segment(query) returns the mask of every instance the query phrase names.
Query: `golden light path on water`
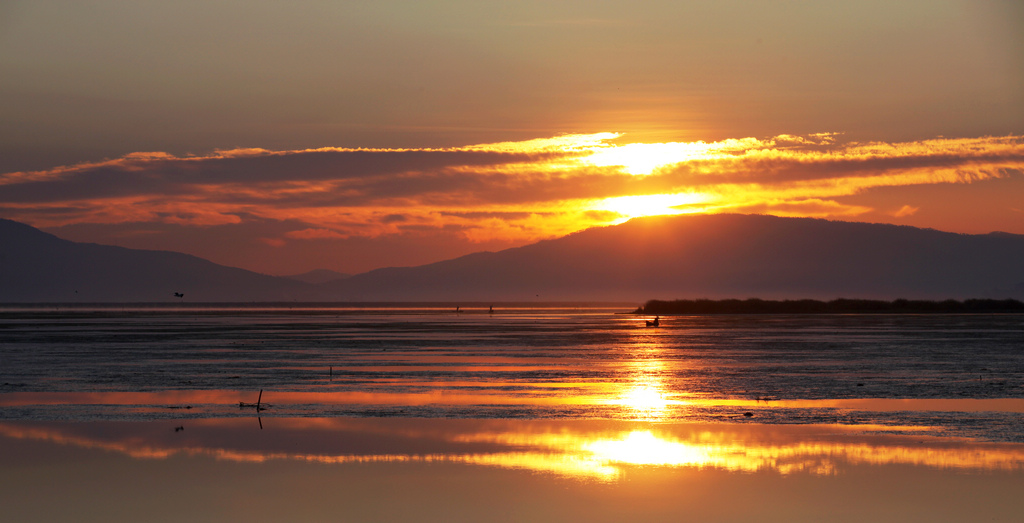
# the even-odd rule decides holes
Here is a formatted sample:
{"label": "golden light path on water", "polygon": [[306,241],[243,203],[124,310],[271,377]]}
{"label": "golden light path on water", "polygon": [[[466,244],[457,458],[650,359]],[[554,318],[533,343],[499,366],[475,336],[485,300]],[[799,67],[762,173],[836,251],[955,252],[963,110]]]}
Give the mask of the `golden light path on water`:
{"label": "golden light path on water", "polygon": [[629,382],[623,386],[614,398],[607,400],[607,404],[620,405],[632,410],[639,419],[654,421],[663,418],[670,403],[678,404],[679,400],[669,400],[663,377],[668,368],[664,361],[660,345],[656,338],[638,334],[632,343],[634,359],[625,363],[625,373],[629,378]]}
{"label": "golden light path on water", "polygon": [[[30,440],[119,453],[140,459],[170,459],[193,456],[240,463],[303,462],[342,465],[350,463],[446,463],[536,472],[582,481],[617,482],[640,470],[715,470],[736,473],[831,475],[866,466],[904,466],[972,473],[1024,470],[1024,444],[951,437],[942,420],[961,417],[972,423],[1020,419],[1013,413],[1024,413],[1024,398],[863,398],[762,400],[741,391],[719,392],[707,385],[709,365],[694,348],[680,358],[678,332],[667,328],[643,329],[643,319],[628,319],[641,325],[615,330],[611,341],[592,341],[585,352],[566,354],[547,338],[558,329],[538,330],[540,350],[512,358],[506,350],[459,352],[438,341],[445,350],[395,349],[358,352],[334,370],[348,369],[352,374],[333,379],[322,367],[288,358],[273,369],[303,376],[302,384],[260,393],[270,409],[261,414],[238,404],[257,401],[256,391],[228,390],[9,392],[0,395],[0,408],[26,415],[19,421],[0,422],[0,439]],[[456,319],[459,329],[486,316]],[[74,419],[80,408],[87,422],[65,423],[55,420]],[[750,362],[715,362],[717,370]],[[183,426],[182,434],[168,429]]]}
{"label": "golden light path on water", "polygon": [[[559,395],[540,397],[511,397],[506,395],[481,393],[476,394],[437,391],[421,393],[354,392],[268,392],[263,399],[281,409],[296,404],[343,405],[433,405],[443,403],[449,405],[566,405],[570,406],[609,405],[625,407],[624,419],[654,421],[671,419],[672,409],[692,407],[711,408],[717,407],[821,408],[883,412],[913,411],[922,412],[993,412],[1024,413],[1024,398],[964,399],[937,398],[933,399],[867,398],[835,399],[798,399],[776,400],[725,398],[676,397],[644,384],[620,386],[599,383],[602,394],[573,396]],[[205,391],[125,392],[73,392],[7,393],[0,397],[0,407],[61,406],[89,405],[98,406],[136,406],[140,411],[173,408],[194,407],[198,414],[207,406],[237,406],[240,401],[249,402],[256,399],[254,393],[234,390],[210,390]],[[542,384],[529,384],[551,388],[580,388],[579,384]],[[508,386],[503,382],[496,382],[490,386],[496,389]],[[467,382],[479,388],[478,382]],[[442,381],[439,385],[453,385]]]}
{"label": "golden light path on water", "polygon": [[[791,427],[651,424],[594,422],[541,422],[493,420],[462,424],[451,420],[417,420],[418,425],[377,420],[356,420],[317,418],[267,420],[268,428],[292,437],[300,433],[313,434],[321,450],[307,452],[291,450],[301,445],[286,437],[288,450],[273,444],[254,449],[246,442],[232,448],[217,431],[233,434],[242,442],[252,439],[253,420],[198,420],[188,422],[189,432],[210,436],[210,444],[195,436],[184,443],[164,436],[148,439],[135,428],[113,425],[95,434],[76,433],[74,425],[18,423],[0,423],[0,436],[123,453],[137,459],[169,459],[175,456],[207,456],[218,460],[259,463],[278,459],[329,464],[408,462],[446,462],[542,472],[580,480],[614,481],[634,467],[713,469],[741,473],[766,472],[789,474],[833,475],[853,466],[907,465],[965,472],[1018,471],[1024,469],[1024,446],[1017,444],[982,444],[921,436],[867,435],[863,431],[895,427],[803,426]],[[355,436],[388,439],[394,446],[385,451],[349,452],[343,447]],[[418,452],[403,451],[402,445],[411,441],[431,448]],[[904,432],[913,432],[915,427],[900,427]]]}
{"label": "golden light path on water", "polygon": [[[547,473],[576,480],[614,482],[636,466],[675,469],[713,469],[739,473],[770,472],[781,474],[832,475],[854,466],[906,465],[969,472],[1024,470],[1024,444],[990,444],[931,435],[936,427],[896,425],[824,425],[694,424],[678,423],[678,409],[763,406],[763,400],[702,398],[668,390],[666,378],[679,363],[668,361],[659,336],[640,331],[630,340],[630,358],[616,363],[623,371],[615,383],[515,383],[534,390],[523,397],[502,391],[510,382],[432,382],[444,393],[272,392],[264,399],[283,406],[290,403],[408,405],[437,404],[605,405],[623,409],[624,419],[599,421],[364,419],[328,418],[266,418],[266,423],[293,434],[319,434],[329,448],[305,451],[275,447],[253,449],[244,444],[236,447],[190,439],[186,445],[165,439],[147,440],[129,432],[119,437],[114,430],[101,436],[76,433],[72,427],[43,423],[0,423],[0,436],[118,452],[140,459],[168,459],[178,455],[207,456],[219,460],[256,463],[283,460],[335,464],[356,463],[445,462]],[[238,391],[178,391],[162,393],[14,393],[3,396],[4,405],[83,403],[143,405],[176,402],[203,404],[235,403]],[[1024,400],[942,400],[850,399],[772,401],[779,408],[823,408],[884,410],[995,410],[1024,413]],[[189,431],[228,429],[245,424],[251,432],[253,419],[189,419]],[[354,451],[344,448],[352,434],[398,442],[390,448]],[[417,448],[416,453],[403,449],[403,441]]]}
{"label": "golden light path on water", "polygon": [[[672,348],[665,345],[665,330],[627,329],[620,343],[630,349],[609,359],[588,361],[588,368],[593,371],[608,370],[606,377],[575,377],[571,379],[524,379],[519,373],[549,374],[565,368],[566,360],[560,357],[513,358],[493,355],[408,353],[399,351],[388,352],[385,360],[364,364],[332,367],[334,372],[372,372],[371,383],[385,390],[341,389],[348,382],[323,375],[311,384],[323,390],[267,390],[261,399],[275,407],[274,415],[287,416],[292,405],[313,405],[319,408],[348,407],[505,407],[570,408],[607,407],[600,416],[615,419],[656,422],[694,420],[693,412],[749,409],[778,413],[790,409],[830,409],[837,412],[985,412],[1024,413],[1024,398],[905,398],[767,399],[751,397],[717,396],[693,392],[687,385],[669,381],[690,369],[687,359],[672,358]],[[39,392],[7,392],[0,395],[0,408],[43,406],[125,406],[135,413],[166,413],[168,408],[187,408],[195,415],[220,416],[241,402],[252,403],[257,399],[255,391],[213,390],[175,390],[140,392],[113,391]],[[287,366],[280,369],[322,374],[320,367]],[[486,373],[486,378],[474,377],[473,373]],[[391,373],[412,373],[397,378]]]}

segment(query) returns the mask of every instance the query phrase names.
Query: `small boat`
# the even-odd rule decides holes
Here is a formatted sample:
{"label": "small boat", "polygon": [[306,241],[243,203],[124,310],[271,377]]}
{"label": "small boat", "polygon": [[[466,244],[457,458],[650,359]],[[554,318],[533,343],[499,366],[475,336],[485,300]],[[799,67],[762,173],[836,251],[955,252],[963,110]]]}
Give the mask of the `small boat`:
{"label": "small boat", "polygon": [[657,317],[652,321],[648,320],[647,322],[646,320],[646,326],[649,327],[658,327],[660,323],[660,317],[655,316]]}

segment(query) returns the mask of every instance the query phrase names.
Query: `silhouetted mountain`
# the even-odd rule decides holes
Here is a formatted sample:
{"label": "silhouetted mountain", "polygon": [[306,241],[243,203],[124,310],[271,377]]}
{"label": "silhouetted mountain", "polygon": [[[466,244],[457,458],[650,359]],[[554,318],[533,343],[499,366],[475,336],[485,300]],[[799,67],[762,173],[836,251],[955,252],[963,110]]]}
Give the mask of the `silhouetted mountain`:
{"label": "silhouetted mountain", "polygon": [[557,239],[494,253],[484,252],[419,267],[379,269],[328,285],[339,300],[632,300],[692,298],[847,298],[910,299],[1024,298],[1024,236],[1008,234],[966,235],[902,226],[752,215],[693,215],[634,219],[622,225],[591,229]]}
{"label": "silhouetted mountain", "polygon": [[173,252],[140,250],[67,241],[17,222],[0,219],[0,302],[152,302],[175,301],[276,301],[325,299],[316,286],[304,283],[223,266],[189,255]]}
{"label": "silhouetted mountain", "polygon": [[281,276],[288,279],[300,281],[313,284],[320,284],[348,278],[352,275],[325,269],[316,269],[305,273],[295,275]]}
{"label": "silhouetted mountain", "polygon": [[1024,298],[1024,236],[1002,233],[967,235],[901,226],[750,215],[699,215],[635,219],[622,225],[591,229],[560,238],[494,253],[483,252],[420,267],[380,269],[318,285],[226,267],[181,253],[137,250],[67,241],[16,222],[0,219],[0,302],[178,301],[174,293],[184,293],[183,301],[476,301],[634,301],[705,298],[824,299],[844,298],[877,299],[913,299]]}

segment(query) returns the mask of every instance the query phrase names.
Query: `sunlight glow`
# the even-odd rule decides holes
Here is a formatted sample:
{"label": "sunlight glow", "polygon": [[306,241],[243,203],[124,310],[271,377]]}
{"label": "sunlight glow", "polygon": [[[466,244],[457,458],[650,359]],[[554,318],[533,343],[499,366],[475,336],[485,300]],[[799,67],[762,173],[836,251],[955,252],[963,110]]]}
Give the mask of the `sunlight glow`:
{"label": "sunlight glow", "polygon": [[603,167],[612,166],[621,166],[625,172],[635,175],[650,175],[660,168],[685,161],[712,157],[711,152],[715,150],[714,144],[709,144],[702,142],[682,143],[674,142],[672,143],[637,143],[615,146],[610,146],[596,150],[593,154],[584,160],[590,164]]}
{"label": "sunlight glow", "polygon": [[632,431],[622,439],[607,439],[589,442],[582,445],[582,450],[591,452],[603,462],[624,463],[635,465],[663,465],[680,466],[706,463],[710,461],[710,457],[696,446],[668,440],[657,437],[650,431]]}
{"label": "sunlight glow", "polygon": [[622,399],[620,403],[638,411],[653,412],[664,410],[669,403],[660,391],[654,387],[646,386],[641,386],[629,390]]}
{"label": "sunlight glow", "polygon": [[669,406],[681,402],[669,398],[669,393],[664,382],[664,375],[666,371],[666,364],[662,357],[663,348],[659,337],[638,334],[632,345],[635,358],[624,362],[630,377],[629,383],[614,384],[620,390],[615,398],[609,400],[606,404],[624,406],[628,417],[650,421],[657,421],[665,418],[669,413]]}
{"label": "sunlight glow", "polygon": [[517,153],[533,153],[549,151],[577,151],[585,149],[606,147],[605,142],[620,137],[621,133],[607,132],[589,134],[569,134],[548,138],[543,138],[514,142],[504,142],[476,145],[451,149],[451,150],[500,152]]}
{"label": "sunlight glow", "polygon": [[615,166],[622,167],[625,172],[635,175],[650,175],[667,166],[697,160],[712,160],[771,145],[772,141],[766,142],[753,138],[731,139],[716,142],[702,142],[633,143],[622,145],[608,145],[593,148],[594,153],[585,159],[586,163],[602,167]]}
{"label": "sunlight glow", "polygon": [[619,214],[624,217],[614,223],[621,223],[635,217],[684,214],[701,211],[698,209],[688,207],[709,201],[710,196],[700,193],[678,193],[676,194],[659,194],[615,197],[600,201],[594,208],[596,210],[611,211]]}
{"label": "sunlight glow", "polygon": [[[246,223],[302,223],[294,229],[266,230],[254,241],[274,247],[295,246],[307,241],[334,247],[350,239],[409,235],[410,239],[429,230],[477,243],[496,242],[495,249],[562,236],[592,227],[614,225],[634,217],[696,213],[754,213],[796,217],[839,218],[866,216],[878,220],[925,220],[918,204],[897,200],[890,204],[872,194],[895,187],[946,184],[978,184],[1012,177],[1024,169],[1024,135],[896,142],[837,142],[834,133],[729,139],[707,142],[625,143],[629,137],[614,131],[455,147],[370,149],[329,147],[275,151],[263,149],[218,150],[206,155],[177,156],[164,152],[134,152],[119,158],[61,166],[41,171],[0,173],[0,184],[12,196],[39,183],[52,184],[65,197],[36,201],[10,197],[1,202],[7,218],[45,228],[90,223],[112,231],[104,238],[154,238],[172,230],[179,232]],[[139,182],[116,187],[103,181],[112,174]],[[1009,217],[1020,206],[1006,202],[1000,212]],[[255,167],[262,173],[257,183],[245,173]],[[173,173],[191,172],[187,185]],[[222,249],[210,247],[204,257]],[[268,255],[285,256],[283,249]]]}
{"label": "sunlight glow", "polygon": [[[318,453],[275,447],[262,449],[223,446],[224,439],[204,444],[198,440],[168,440],[158,437],[139,437],[139,433],[112,431],[101,436],[64,431],[60,427],[0,423],[0,436],[118,452],[139,459],[167,459],[177,455],[210,457],[218,460],[249,463],[289,460],[328,464],[363,463],[450,462],[548,473],[584,480],[616,481],[628,467],[709,468],[734,472],[770,471],[780,474],[834,475],[851,466],[905,465],[967,471],[1015,471],[1024,468],[1024,450],[1018,445],[992,445],[981,447],[915,437],[911,445],[903,439],[864,437],[864,431],[905,429],[909,427],[859,426],[835,425],[803,428],[727,427],[708,425],[695,431],[689,426],[646,425],[642,428],[629,428],[613,425],[490,422],[467,430],[452,426],[441,432],[429,432],[458,447],[410,454],[399,446],[386,453],[353,453],[341,447]],[[279,419],[308,431],[337,430],[389,435],[399,441],[424,436],[419,431],[407,432],[407,428],[369,425],[354,421],[323,420],[311,427],[308,420],[291,420]],[[227,429],[252,420],[196,420],[193,425]],[[479,450],[464,453],[461,444],[471,444]]]}

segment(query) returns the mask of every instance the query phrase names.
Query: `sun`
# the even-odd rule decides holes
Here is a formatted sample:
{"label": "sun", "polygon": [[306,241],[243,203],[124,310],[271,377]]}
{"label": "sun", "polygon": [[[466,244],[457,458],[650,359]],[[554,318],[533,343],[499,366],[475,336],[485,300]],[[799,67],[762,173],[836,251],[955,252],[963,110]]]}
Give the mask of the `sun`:
{"label": "sun", "polygon": [[[647,176],[669,166],[695,160],[711,158],[722,154],[722,150],[732,144],[696,142],[670,142],[666,143],[636,143],[620,145],[583,143],[582,149],[589,149],[591,153],[577,161],[587,164],[602,167],[618,167],[623,172],[636,176]],[[618,224],[635,217],[682,214],[702,211],[694,206],[710,201],[710,195],[692,191],[670,193],[622,196],[597,200],[591,205],[590,210],[613,212],[622,217],[612,223]],[[608,140],[620,135],[607,136],[601,135],[600,140]]]}
{"label": "sun", "polygon": [[592,209],[597,210],[615,212],[623,217],[614,223],[621,223],[636,217],[683,214],[701,212],[700,204],[710,201],[710,197],[705,194],[694,192],[690,193],[660,194],[627,196],[609,198],[596,202]]}
{"label": "sun", "polygon": [[669,142],[667,143],[636,143],[621,145],[609,145],[593,149],[593,154],[584,158],[586,163],[602,167],[615,166],[621,167],[623,171],[633,175],[649,175],[661,168],[671,165],[693,160],[710,158],[721,148],[720,144],[700,142]]}

